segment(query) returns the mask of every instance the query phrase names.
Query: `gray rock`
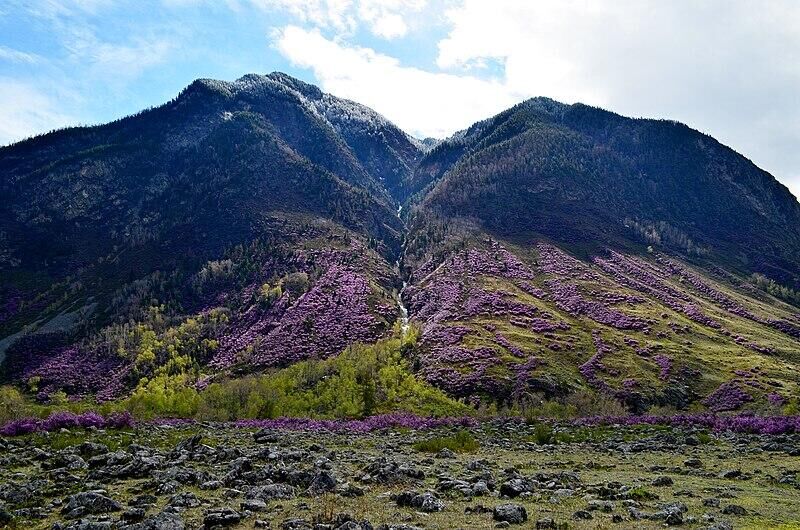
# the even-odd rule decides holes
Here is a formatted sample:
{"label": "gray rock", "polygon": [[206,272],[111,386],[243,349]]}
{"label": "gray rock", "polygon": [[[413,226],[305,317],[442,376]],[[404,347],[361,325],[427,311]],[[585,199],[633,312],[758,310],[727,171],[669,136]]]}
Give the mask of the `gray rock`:
{"label": "gray rock", "polygon": [[218,526],[232,526],[238,524],[242,519],[241,514],[229,507],[223,507],[212,509],[207,511],[204,518],[204,526],[207,528],[212,528]]}
{"label": "gray rock", "polygon": [[308,492],[314,494],[319,494],[332,491],[336,488],[338,482],[335,476],[330,471],[325,470],[317,472],[308,488]]}
{"label": "gray rock", "polygon": [[259,512],[267,510],[267,504],[263,501],[259,499],[245,499],[240,505],[240,509],[244,511]]}
{"label": "gray rock", "polygon": [[122,510],[122,505],[104,494],[106,492],[98,491],[89,491],[75,494],[67,498],[62,509],[62,514],[71,518],[77,518],[89,514],[96,514],[113,512]]}
{"label": "gray rock", "polygon": [[606,513],[610,513],[614,510],[615,506],[613,502],[609,501],[599,500],[592,500],[587,503],[587,511],[601,511]]}
{"label": "gray rock", "polygon": [[72,471],[88,469],[89,465],[84,459],[77,455],[60,455],[53,461],[54,467],[62,467]]}
{"label": "gray rock", "polygon": [[129,506],[138,507],[154,506],[158,501],[157,497],[153,495],[145,494],[136,497],[129,502]]}
{"label": "gray rock", "polygon": [[660,476],[651,481],[651,485],[655,487],[664,487],[671,486],[675,483],[672,478],[668,476]]}
{"label": "gray rock", "polygon": [[220,488],[224,485],[221,481],[215,480],[211,480],[209,481],[203,482],[198,486],[202,490],[215,490]]}
{"label": "gray rock", "polygon": [[504,495],[511,498],[517,497],[523,493],[533,491],[533,484],[528,480],[520,478],[514,478],[507,481],[501,485],[499,490],[501,495]]}
{"label": "gray rock", "polygon": [[443,459],[452,459],[456,458],[456,453],[451,450],[447,448],[443,448],[436,454],[436,458]]}
{"label": "gray rock", "polygon": [[82,519],[70,523],[63,527],[63,530],[110,530],[113,524],[109,521],[95,521]]}
{"label": "gray rock", "polygon": [[424,472],[406,463],[399,463],[393,460],[382,457],[374,460],[364,469],[366,474],[360,479],[364,482],[376,482],[384,484],[398,483],[412,479],[421,480],[425,478]]}
{"label": "gray rock", "polygon": [[688,507],[683,503],[673,503],[662,506],[661,510],[646,517],[652,520],[663,520],[667,525],[674,526],[684,524],[684,514],[688,511]]}
{"label": "gray rock", "polygon": [[124,521],[133,522],[137,522],[143,520],[146,514],[145,508],[132,507],[124,511],[121,515],[121,519]]}
{"label": "gray rock", "polygon": [[199,447],[202,440],[202,434],[197,434],[183,440],[177,444],[173,451],[173,454],[179,454],[183,452],[192,453]]}
{"label": "gray rock", "polygon": [[179,514],[173,512],[165,511],[154,516],[147,518],[141,522],[120,527],[125,530],[185,530],[185,523]]}
{"label": "gray rock", "polygon": [[10,524],[14,517],[13,515],[4,508],[0,506],[0,528]]}
{"label": "gray rock", "polygon": [[484,496],[490,494],[490,490],[486,482],[481,480],[472,485],[470,493],[474,496]]}
{"label": "gray rock", "polygon": [[345,497],[359,497],[364,495],[364,489],[348,482],[341,484],[337,487],[338,494]]}
{"label": "gray rock", "polygon": [[520,524],[526,521],[528,517],[526,509],[522,505],[508,503],[496,506],[493,511],[493,519],[496,521],[506,522],[510,524]]}
{"label": "gray rock", "polygon": [[739,505],[733,504],[725,506],[722,510],[723,515],[731,515],[742,516],[747,515],[748,511],[743,507]]}
{"label": "gray rock", "polygon": [[192,508],[200,506],[201,502],[194,493],[190,492],[182,492],[175,495],[168,501],[168,505],[172,507],[188,508]]}
{"label": "gray rock", "polygon": [[246,498],[251,499],[258,499],[267,502],[276,499],[288,499],[294,497],[294,489],[292,486],[285,484],[265,484],[267,485],[255,486],[248,489],[246,493]]}
{"label": "gray rock", "polygon": [[397,495],[396,500],[397,505],[401,507],[411,507],[420,511],[428,513],[442,511],[446,504],[432,492],[419,493],[412,491],[406,491]]}
{"label": "gray rock", "polygon": [[304,519],[298,518],[294,518],[285,520],[281,524],[281,530],[310,530],[312,527],[311,523],[310,523]]}
{"label": "gray rock", "polygon": [[109,453],[109,448],[105,445],[86,441],[78,446],[78,451],[81,456],[86,457],[93,457]]}
{"label": "gray rock", "polygon": [[593,517],[591,513],[587,511],[583,510],[579,510],[573,513],[573,519],[578,520],[589,520],[593,519]]}

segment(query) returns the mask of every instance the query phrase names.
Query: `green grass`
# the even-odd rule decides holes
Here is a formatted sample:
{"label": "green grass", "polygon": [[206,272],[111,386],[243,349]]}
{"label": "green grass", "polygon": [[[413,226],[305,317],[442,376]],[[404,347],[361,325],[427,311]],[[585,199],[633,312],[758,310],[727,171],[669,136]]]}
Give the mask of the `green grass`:
{"label": "green grass", "polygon": [[697,438],[700,443],[704,445],[705,445],[709,444],[713,442],[713,437],[707,432],[704,431],[697,434]]}
{"label": "green grass", "polygon": [[613,429],[605,426],[589,427],[571,428],[567,430],[557,430],[553,427],[545,423],[539,423],[535,425],[533,434],[523,437],[523,441],[540,445],[550,445],[580,443],[599,443],[611,437],[614,433]]}
{"label": "green grass", "polygon": [[629,498],[639,501],[645,501],[657,499],[659,496],[651,492],[642,486],[631,489],[628,493]]}
{"label": "green grass", "polygon": [[413,447],[418,452],[437,453],[443,449],[448,449],[457,453],[474,453],[480,448],[480,444],[472,435],[468,430],[460,430],[454,436],[435,437],[415,443]]}

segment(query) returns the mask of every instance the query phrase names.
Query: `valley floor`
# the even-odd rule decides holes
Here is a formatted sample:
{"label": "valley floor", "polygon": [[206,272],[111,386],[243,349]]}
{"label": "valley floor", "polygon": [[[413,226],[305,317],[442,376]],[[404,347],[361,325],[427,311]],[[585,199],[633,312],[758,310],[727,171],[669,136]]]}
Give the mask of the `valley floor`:
{"label": "valley floor", "polygon": [[669,524],[690,528],[800,528],[800,437],[734,434],[651,426],[625,427],[555,427],[497,420],[464,431],[455,426],[423,431],[404,429],[355,433],[244,429],[222,424],[142,425],[130,430],[63,431],[0,439],[0,528],[168,529],[225,527],[383,529],[440,528],[659,528]]}

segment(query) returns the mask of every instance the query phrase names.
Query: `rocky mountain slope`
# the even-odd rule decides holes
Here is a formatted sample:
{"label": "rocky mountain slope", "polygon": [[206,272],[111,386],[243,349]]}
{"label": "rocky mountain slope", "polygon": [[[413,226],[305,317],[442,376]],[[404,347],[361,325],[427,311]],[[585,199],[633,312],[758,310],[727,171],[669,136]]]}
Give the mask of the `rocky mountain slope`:
{"label": "rocky mountain slope", "polygon": [[0,350],[4,378],[46,399],[57,390],[104,399],[122,396],[145,384],[204,389],[208,382],[335,355],[354,342],[372,342],[401,330],[406,309],[420,338],[406,353],[418,377],[473,405],[510,406],[583,393],[606,394],[639,411],[657,405],[718,411],[777,406],[797,395],[800,355],[800,203],[771,176],[711,138],[674,122],[629,119],[596,108],[532,99],[442,141],[417,141],[371,110],[280,73],[246,76],[234,82],[197,80],[168,104],[104,126],[63,130],[0,149]]}

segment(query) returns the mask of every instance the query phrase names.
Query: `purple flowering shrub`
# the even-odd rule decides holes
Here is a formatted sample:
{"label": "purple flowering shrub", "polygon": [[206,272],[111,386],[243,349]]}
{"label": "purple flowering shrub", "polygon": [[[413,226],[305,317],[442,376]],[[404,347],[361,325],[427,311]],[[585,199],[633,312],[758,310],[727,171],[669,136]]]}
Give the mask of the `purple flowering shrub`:
{"label": "purple flowering shrub", "polygon": [[683,314],[691,320],[715,329],[721,328],[720,324],[708,316],[695,304],[691,300],[689,296],[666,283],[672,272],[643,259],[625,255],[611,250],[609,258],[594,257],[594,262],[607,274],[621,285],[638,291],[651,297],[673,310]]}
{"label": "purple flowering shrub", "polygon": [[599,331],[596,330],[592,332],[592,336],[595,346],[595,354],[587,361],[578,368],[580,372],[590,385],[596,389],[608,393],[612,392],[607,383],[599,377],[598,372],[605,371],[605,367],[602,363],[602,359],[613,350],[603,341]]}
{"label": "purple flowering shrub", "polygon": [[673,360],[665,355],[660,354],[653,357],[653,360],[658,366],[660,368],[659,377],[663,382],[669,379],[672,369]]}
{"label": "purple flowering shrub", "polygon": [[625,426],[648,425],[657,425],[687,428],[699,427],[719,432],[729,431],[733,432],[769,435],[775,435],[800,432],[800,416],[765,416],[743,415],[691,414],[680,414],[668,416],[644,415],[620,416],[605,416],[581,418],[573,420],[573,424],[580,426],[618,425]]}
{"label": "purple flowering shrub", "polygon": [[[525,383],[535,380],[537,371],[549,370],[554,363],[573,362],[587,345],[586,331],[591,331],[592,355],[574,366],[591,388],[625,401],[639,394],[652,395],[664,387],[646,375],[654,364],[661,382],[693,376],[685,369],[676,370],[672,355],[658,352],[668,340],[670,351],[691,346],[696,327],[670,320],[664,306],[695,322],[729,337],[733,336],[705,311],[706,301],[746,316],[746,310],[737,310],[733,299],[710,289],[705,281],[674,263],[629,256],[613,251],[586,264],[551,244],[539,243],[534,246],[538,258],[531,267],[498,242],[487,239],[484,244],[457,252],[438,265],[429,261],[413,275],[420,280],[404,290],[404,299],[413,320],[419,324],[422,332],[418,358],[422,377],[454,395],[467,397],[476,393],[502,398],[525,393]],[[774,349],[733,337],[734,341],[763,354],[774,353]],[[613,354],[618,370],[607,367],[603,359]],[[581,324],[588,320],[601,326],[587,329]],[[686,288],[695,289],[703,303],[690,295]],[[620,360],[631,354],[633,363],[620,364]],[[759,390],[761,383],[749,381],[748,386]],[[639,369],[645,377],[634,377]]]}
{"label": "purple flowering shrub", "polygon": [[349,432],[356,432],[360,433],[385,430],[397,428],[407,428],[417,430],[426,430],[444,427],[451,427],[456,426],[467,427],[476,426],[476,420],[471,417],[447,417],[439,418],[423,417],[402,412],[371,416],[363,419],[349,420],[325,420],[302,418],[280,418],[264,420],[241,420],[234,422],[237,427],[282,430]]}
{"label": "purple flowering shrub", "polygon": [[587,265],[552,245],[540,243],[536,246],[540,258],[539,267],[546,274],[551,276],[546,283],[553,300],[559,309],[574,317],[585,316],[596,322],[619,329],[642,330],[648,327],[647,322],[639,318],[629,316],[610,306],[623,303],[636,304],[645,301],[640,297],[612,292],[596,288],[589,291],[593,298],[583,295],[576,281],[602,282],[602,278]]}
{"label": "purple flowering shrub", "polygon": [[98,400],[102,401],[120,396],[123,392],[127,382],[127,377],[130,372],[130,364],[118,356],[110,356],[102,351],[93,351],[82,345],[76,344],[52,353],[44,362],[24,372],[24,379],[37,378],[41,381],[39,390],[47,395],[57,390],[64,390],[71,395],[82,395],[96,391]]}
{"label": "purple flowering shrub", "polygon": [[0,435],[7,436],[15,436],[38,432],[50,432],[59,430],[63,428],[69,429],[74,428],[110,428],[119,429],[132,427],[134,423],[133,417],[127,412],[116,412],[104,417],[95,412],[74,413],[67,411],[52,412],[47,418],[42,419],[29,417],[13,420],[0,427]]}
{"label": "purple flowering shrub", "polygon": [[752,396],[740,388],[739,382],[733,381],[729,381],[721,385],[704,399],[702,403],[714,412],[731,411],[736,410],[746,403],[753,401]]}
{"label": "purple flowering shrub", "polygon": [[243,351],[251,350],[244,360],[251,364],[263,366],[281,366],[312,357],[327,357],[337,353],[353,342],[373,342],[385,335],[389,322],[395,321],[397,309],[393,306],[376,304],[371,307],[373,292],[367,277],[343,264],[334,262],[323,272],[310,289],[293,302],[285,292],[279,300],[268,309],[252,308],[231,324],[230,333],[221,340],[219,351],[210,364],[216,368],[228,367],[242,359]]}
{"label": "purple flowering shrub", "polygon": [[[403,412],[393,412],[395,413],[379,414],[360,419],[321,419],[297,417],[282,417],[271,419],[239,419],[226,424],[245,429],[288,430],[290,431],[363,433],[401,428],[420,430],[429,430],[444,427],[473,427],[477,425],[477,420],[470,416],[429,417]],[[198,420],[179,418],[160,418],[147,422],[158,425],[183,426],[195,424]]]}
{"label": "purple flowering shrub", "polygon": [[[231,259],[210,262],[188,282],[187,294],[182,303],[199,310],[187,316],[164,310],[164,306],[138,307],[158,294],[146,287],[121,289],[117,295],[122,301],[116,303],[130,319],[123,324],[115,323],[78,342],[61,335],[31,334],[18,341],[9,353],[6,369],[13,379],[38,382],[35,390],[44,398],[60,389],[72,396],[94,395],[100,401],[123,397],[144,377],[152,378],[167,369],[174,371],[176,367],[199,382],[204,376],[201,371],[218,371],[239,363],[261,366],[284,366],[306,358],[322,358],[335,355],[354,342],[373,342],[387,335],[399,312],[390,292],[394,279],[388,266],[382,265],[376,254],[359,241],[351,240],[347,247],[295,248],[263,255],[265,249],[255,248],[242,250]],[[265,279],[279,287],[276,299],[265,302],[259,295]],[[251,261],[262,269],[249,265],[246,274],[236,272]],[[125,302],[126,296],[136,298],[135,302]]]}
{"label": "purple flowering shrub", "polygon": [[[549,312],[527,302],[527,296],[543,302],[549,295],[534,283],[536,275],[532,269],[498,242],[490,241],[482,248],[471,248],[451,256],[438,267],[425,266],[425,271],[415,271],[414,276],[425,278],[418,284],[406,287],[403,294],[413,320],[421,329],[419,363],[423,378],[453,395],[466,397],[481,394],[502,398],[521,391],[538,364],[533,352],[519,345],[505,332],[485,320],[489,319],[502,321],[526,333],[538,334],[569,329],[569,325]],[[462,342],[468,337],[479,340],[476,345],[467,348]]]}
{"label": "purple flowering shrub", "polygon": [[[764,318],[751,312],[734,299],[715,288],[691,271],[674,260],[660,254],[656,259],[662,264],[673,274],[679,277],[683,283],[690,285],[703,296],[728,312],[732,314],[773,328],[793,338],[800,338],[800,327],[785,319]],[[762,353],[774,353],[769,349],[750,342],[747,346]]]}
{"label": "purple flowering shrub", "polygon": [[776,392],[772,392],[766,395],[769,404],[775,407],[781,407],[785,405],[788,401],[785,397],[780,394]]}

